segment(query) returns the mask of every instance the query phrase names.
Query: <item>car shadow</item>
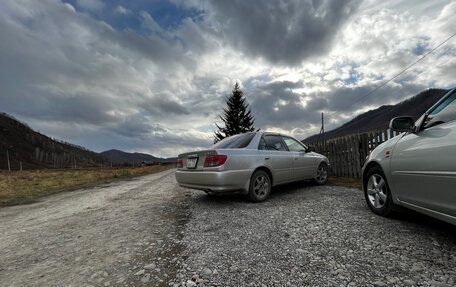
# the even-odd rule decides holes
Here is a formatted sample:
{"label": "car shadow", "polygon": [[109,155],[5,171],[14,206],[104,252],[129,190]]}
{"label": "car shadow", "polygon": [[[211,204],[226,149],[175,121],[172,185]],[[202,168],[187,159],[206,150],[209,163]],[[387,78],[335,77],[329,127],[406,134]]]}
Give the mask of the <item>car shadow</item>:
{"label": "car shadow", "polygon": [[299,192],[302,192],[302,189],[308,188],[317,186],[313,183],[314,182],[307,180],[303,180],[305,181],[299,181],[281,185],[277,186],[275,186],[272,190],[270,197],[268,200],[273,200],[279,198],[285,197]]}
{"label": "car shadow", "polygon": [[230,205],[238,203],[257,204],[263,204],[269,202],[273,202],[278,199],[282,198],[295,193],[302,192],[302,188],[307,188],[315,186],[311,181],[298,181],[300,182],[295,182],[281,185],[273,187],[270,197],[264,202],[258,203],[253,203],[249,201],[247,195],[242,194],[238,193],[222,193],[210,194],[198,193],[194,200],[203,203],[207,203],[225,205]]}
{"label": "car shadow", "polygon": [[438,219],[415,211],[410,209],[405,208],[401,208],[400,211],[397,211],[390,216],[390,219],[417,226],[426,228],[428,230],[434,231],[438,233],[444,232],[449,236],[456,238],[456,226],[446,222]]}
{"label": "car shadow", "polygon": [[[265,202],[257,203],[253,203],[248,200],[247,195],[227,193],[225,194],[214,194],[208,195],[203,193],[199,193],[192,199],[200,203],[205,204],[225,206],[248,205],[250,204],[255,205],[273,205],[282,199],[292,196],[294,194],[301,193],[307,189],[316,186],[312,181],[300,181],[274,187],[270,196]],[[414,226],[418,228],[422,228],[435,233],[445,235],[456,239],[456,226],[446,222],[406,208],[402,208],[389,217],[389,219],[401,223]],[[372,214],[371,210],[366,206],[364,206],[367,214]],[[359,210],[359,205],[355,208]],[[361,192],[360,196],[364,198]]]}

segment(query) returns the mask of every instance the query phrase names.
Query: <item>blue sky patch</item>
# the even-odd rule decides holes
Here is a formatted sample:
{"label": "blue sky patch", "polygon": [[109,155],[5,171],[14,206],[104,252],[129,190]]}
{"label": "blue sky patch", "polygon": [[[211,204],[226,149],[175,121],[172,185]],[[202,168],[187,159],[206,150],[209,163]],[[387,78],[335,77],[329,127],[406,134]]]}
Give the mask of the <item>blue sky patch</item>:
{"label": "blue sky patch", "polygon": [[191,18],[197,22],[201,17],[201,11],[178,5],[166,0],[151,0],[153,1],[141,0],[134,1],[128,0],[121,0],[103,1],[104,7],[98,10],[90,9],[84,5],[85,1],[77,0],[65,0],[65,2],[71,4],[79,12],[86,13],[96,19],[107,23],[118,30],[130,30],[143,34],[141,11],[147,12],[155,21],[162,28],[166,30],[173,29],[181,25],[184,19]]}
{"label": "blue sky patch", "polygon": [[420,56],[424,54],[427,50],[427,49],[426,45],[423,45],[423,43],[418,43],[413,49],[412,51],[414,55]]}

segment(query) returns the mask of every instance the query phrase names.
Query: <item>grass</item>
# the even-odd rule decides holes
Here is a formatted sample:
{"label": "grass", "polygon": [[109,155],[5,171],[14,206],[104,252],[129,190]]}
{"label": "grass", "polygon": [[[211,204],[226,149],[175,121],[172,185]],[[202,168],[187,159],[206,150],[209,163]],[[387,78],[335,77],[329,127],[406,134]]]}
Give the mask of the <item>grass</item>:
{"label": "grass", "polygon": [[0,172],[0,206],[23,204],[30,203],[41,197],[55,193],[74,190],[87,187],[91,187],[116,180],[135,177],[158,172],[172,168],[175,166],[171,165],[150,166],[138,167],[108,168],[98,169],[100,168],[87,169],[65,170],[41,170],[8,172],[4,171]]}
{"label": "grass", "polygon": [[328,180],[328,184],[330,185],[341,186],[349,188],[353,188],[362,190],[362,183],[361,179],[350,178],[342,177],[329,177]]}

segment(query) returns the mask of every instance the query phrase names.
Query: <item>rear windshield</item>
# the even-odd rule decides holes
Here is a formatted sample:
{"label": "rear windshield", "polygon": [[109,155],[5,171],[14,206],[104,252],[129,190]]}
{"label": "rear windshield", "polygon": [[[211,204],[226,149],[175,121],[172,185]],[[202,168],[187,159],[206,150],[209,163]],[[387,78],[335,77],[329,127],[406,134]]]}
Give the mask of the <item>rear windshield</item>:
{"label": "rear windshield", "polygon": [[243,134],[240,134],[229,137],[224,139],[216,144],[211,148],[216,149],[221,149],[226,148],[224,149],[231,148],[244,148],[249,145],[249,144],[255,135],[255,133],[247,133]]}

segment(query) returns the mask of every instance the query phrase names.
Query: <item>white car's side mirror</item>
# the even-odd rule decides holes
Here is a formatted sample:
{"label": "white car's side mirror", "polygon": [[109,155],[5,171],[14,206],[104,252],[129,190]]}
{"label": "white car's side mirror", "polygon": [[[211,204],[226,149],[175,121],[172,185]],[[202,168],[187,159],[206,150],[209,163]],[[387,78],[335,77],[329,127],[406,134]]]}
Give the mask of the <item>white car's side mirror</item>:
{"label": "white car's side mirror", "polygon": [[415,127],[413,118],[409,116],[400,116],[402,117],[397,117],[392,119],[390,122],[389,126],[391,130],[399,132],[413,132],[415,131]]}

